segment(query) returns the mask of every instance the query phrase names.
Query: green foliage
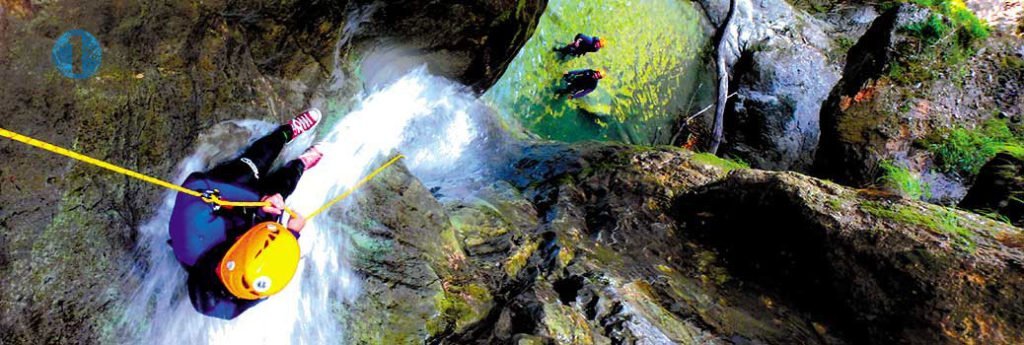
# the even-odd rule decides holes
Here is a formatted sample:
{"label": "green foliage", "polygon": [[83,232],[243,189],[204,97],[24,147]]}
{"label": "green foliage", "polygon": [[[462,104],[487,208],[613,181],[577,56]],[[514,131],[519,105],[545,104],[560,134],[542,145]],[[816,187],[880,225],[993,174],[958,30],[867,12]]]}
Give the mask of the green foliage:
{"label": "green foliage", "polygon": [[960,42],[965,45],[988,38],[990,34],[990,30],[987,24],[968,9],[962,0],[909,0],[908,2],[931,9],[933,13],[926,21],[913,24],[904,29],[930,42],[929,45],[934,44],[954,31]]}
{"label": "green foliage", "polygon": [[1013,225],[1013,221],[1008,217],[997,212],[993,211],[990,211],[982,213],[982,215],[993,220],[1001,222],[1007,224]]}
{"label": "green foliage", "polygon": [[955,81],[962,81],[966,74],[966,66],[959,66],[975,53],[975,46],[990,36],[990,30],[987,24],[967,8],[961,0],[907,0],[905,1],[931,9],[932,13],[926,20],[906,26],[901,30],[920,41],[903,45],[903,57],[890,66],[890,77],[899,84],[906,85],[934,79],[948,67],[961,67],[953,72]]}
{"label": "green foliage", "polygon": [[1005,121],[993,119],[985,122],[977,128],[957,127],[934,136],[925,140],[925,144],[935,156],[939,169],[944,172],[958,174],[963,177],[976,175],[984,165],[997,154],[1001,152],[1020,153],[1024,150],[1021,144],[1024,140],[1018,135],[1012,132]]}
{"label": "green foliage", "polygon": [[883,175],[880,179],[880,182],[889,188],[911,199],[920,200],[924,198],[930,197],[930,188],[927,184],[920,181],[920,177],[916,174],[912,173],[909,169],[896,165],[890,161],[884,161],[880,163],[880,167],[883,171]]}
{"label": "green foliage", "polygon": [[947,24],[942,16],[935,14],[931,14],[927,20],[909,25],[904,30],[914,36],[923,39],[927,45],[933,45],[946,36],[948,32],[952,29],[950,24]]}
{"label": "green foliage", "polygon": [[962,225],[965,221],[953,210],[936,206],[932,206],[922,209],[900,204],[890,204],[872,201],[861,203],[861,210],[877,217],[911,225],[923,227],[934,233],[947,235],[953,240],[955,245],[959,248],[972,252],[976,249],[975,233],[970,229]]}

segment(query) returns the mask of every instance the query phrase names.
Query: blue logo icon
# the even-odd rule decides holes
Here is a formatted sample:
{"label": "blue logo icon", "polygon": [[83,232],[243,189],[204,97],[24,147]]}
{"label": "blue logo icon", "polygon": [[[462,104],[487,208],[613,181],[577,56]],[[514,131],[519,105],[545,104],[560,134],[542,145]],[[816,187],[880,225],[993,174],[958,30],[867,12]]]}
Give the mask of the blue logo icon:
{"label": "blue logo icon", "polygon": [[[98,70],[102,60],[102,50],[98,41],[93,35],[81,29],[74,29],[66,32],[59,37],[52,49],[51,57],[57,69],[66,77],[76,79],[83,79],[93,76]],[[76,54],[76,45],[78,48],[78,54]]]}

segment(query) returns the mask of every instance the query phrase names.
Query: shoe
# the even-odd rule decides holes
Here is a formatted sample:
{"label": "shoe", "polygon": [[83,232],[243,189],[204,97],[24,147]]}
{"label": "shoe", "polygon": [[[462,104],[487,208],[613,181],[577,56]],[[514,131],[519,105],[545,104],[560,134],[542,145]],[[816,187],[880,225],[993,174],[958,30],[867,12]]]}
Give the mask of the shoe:
{"label": "shoe", "polygon": [[300,135],[313,129],[318,124],[322,117],[320,112],[317,108],[312,108],[298,115],[288,122],[292,130],[292,140]]}
{"label": "shoe", "polygon": [[322,151],[322,145],[318,144],[309,148],[302,154],[297,158],[302,162],[306,171],[314,167],[321,159],[324,155]]}

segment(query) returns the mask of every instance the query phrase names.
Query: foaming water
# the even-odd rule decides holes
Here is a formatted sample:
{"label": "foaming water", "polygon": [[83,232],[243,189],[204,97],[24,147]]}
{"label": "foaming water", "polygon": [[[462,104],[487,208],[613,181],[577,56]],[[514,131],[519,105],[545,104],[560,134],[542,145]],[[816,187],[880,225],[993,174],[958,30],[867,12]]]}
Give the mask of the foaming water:
{"label": "foaming water", "polygon": [[[240,343],[307,344],[340,343],[345,340],[342,319],[345,303],[355,303],[359,295],[359,276],[350,268],[348,240],[338,227],[347,220],[335,218],[344,212],[327,212],[308,223],[301,236],[302,260],[296,276],[284,290],[230,321],[206,317],[193,310],[185,286],[185,272],[176,261],[167,242],[167,227],[175,195],[168,193],[155,217],[139,229],[142,257],[137,269],[143,280],[118,324],[120,339],[127,342],[167,343]],[[406,155],[405,164],[413,174],[429,185],[465,191],[467,182],[486,179],[504,154],[501,150],[509,144],[491,111],[463,87],[445,79],[430,76],[420,68],[364,98],[356,110],[346,115],[331,128],[320,128],[325,156],[316,167],[306,172],[287,204],[300,213],[308,214],[352,185],[397,152]],[[273,129],[273,124],[256,121],[234,121],[217,127],[202,138],[196,152],[180,163],[176,182],[182,182],[189,173],[203,170],[238,153],[246,143]],[[293,158],[312,142],[312,135],[290,144],[280,161]],[[333,209],[349,207],[345,201]]]}

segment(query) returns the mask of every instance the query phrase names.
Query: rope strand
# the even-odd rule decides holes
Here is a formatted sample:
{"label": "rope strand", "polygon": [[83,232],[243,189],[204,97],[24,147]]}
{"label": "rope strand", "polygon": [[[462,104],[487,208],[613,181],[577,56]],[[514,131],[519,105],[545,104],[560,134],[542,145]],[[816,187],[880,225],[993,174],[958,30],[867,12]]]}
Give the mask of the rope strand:
{"label": "rope strand", "polygon": [[[260,207],[271,206],[270,201],[231,201],[223,200],[215,196],[207,198],[203,193],[193,190],[156,178],[101,160],[45,142],[1,128],[0,129],[0,136],[92,165],[102,168],[152,184],[200,198],[206,202],[225,207]],[[331,206],[352,194],[355,190],[367,182],[383,170],[405,156],[399,154],[364,178],[344,193],[325,204],[310,215],[307,219],[311,219]],[[285,206],[284,210],[294,219],[300,216],[291,209]]]}
{"label": "rope strand", "polygon": [[376,169],[336,198],[332,199],[310,214],[307,219],[312,219],[338,202],[346,198],[363,185],[368,182],[378,174],[402,158],[404,158],[404,155],[399,154],[387,162]]}

